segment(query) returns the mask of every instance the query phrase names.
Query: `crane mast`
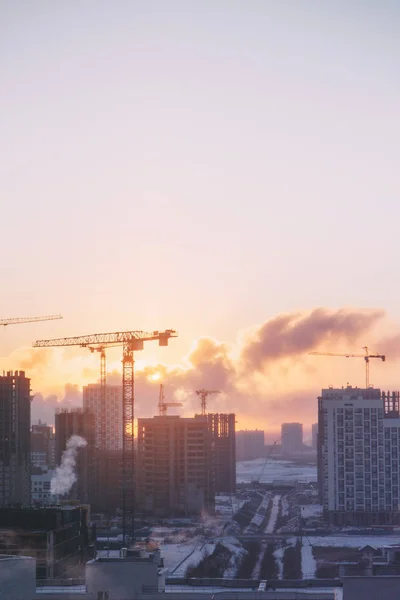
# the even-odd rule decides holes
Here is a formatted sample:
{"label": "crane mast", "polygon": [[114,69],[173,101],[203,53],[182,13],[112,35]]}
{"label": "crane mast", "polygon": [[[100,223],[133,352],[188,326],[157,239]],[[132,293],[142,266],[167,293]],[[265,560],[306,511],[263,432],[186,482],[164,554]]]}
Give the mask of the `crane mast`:
{"label": "crane mast", "polygon": [[166,416],[167,414],[167,409],[170,407],[183,407],[182,403],[178,402],[165,402],[164,389],[164,385],[160,383],[159,402],[158,406],[159,410],[159,415],[162,416]]}
{"label": "crane mast", "polygon": [[[145,332],[141,330],[94,334],[46,340],[37,340],[32,347],[52,347],[77,346],[88,348],[92,351],[99,351],[101,358],[101,382],[104,396],[103,400],[105,405],[106,375],[105,348],[111,346],[122,346],[122,380],[123,446],[122,450],[123,464],[122,499],[122,518],[123,540],[124,544],[128,542],[128,521],[130,521],[130,538],[134,541],[135,489],[134,491],[135,473],[134,448],[134,352],[143,349],[145,341],[158,341],[159,346],[168,346],[168,342],[171,337],[177,337],[177,332],[171,329],[162,331]],[[105,414],[101,414],[101,428],[106,425]]]}
{"label": "crane mast", "polygon": [[196,390],[196,394],[201,397],[201,413],[203,416],[206,415],[207,402],[207,398],[209,395],[222,393],[218,390],[209,390],[202,388],[204,389]]}

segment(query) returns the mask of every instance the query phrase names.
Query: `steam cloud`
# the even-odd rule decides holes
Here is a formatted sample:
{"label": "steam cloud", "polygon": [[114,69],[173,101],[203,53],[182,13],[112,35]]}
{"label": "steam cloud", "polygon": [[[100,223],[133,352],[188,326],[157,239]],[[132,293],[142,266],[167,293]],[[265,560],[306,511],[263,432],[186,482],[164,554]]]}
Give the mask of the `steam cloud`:
{"label": "steam cloud", "polygon": [[374,310],[364,311],[352,309],[340,309],[336,311],[330,311],[324,308],[318,308],[306,313],[300,313],[280,314],[264,323],[242,349],[242,356],[248,367],[258,370],[262,370],[266,361],[270,361],[302,354],[317,348],[323,343],[334,344],[342,340],[352,343],[362,334],[370,330],[385,314],[383,310]]}
{"label": "steam cloud", "polygon": [[56,468],[55,473],[51,481],[51,493],[54,495],[61,495],[66,493],[70,490],[72,486],[77,480],[76,472],[75,472],[77,453],[79,448],[85,447],[87,443],[85,439],[77,435],[73,435],[69,439],[66,446],[66,449],[63,453],[60,466]]}

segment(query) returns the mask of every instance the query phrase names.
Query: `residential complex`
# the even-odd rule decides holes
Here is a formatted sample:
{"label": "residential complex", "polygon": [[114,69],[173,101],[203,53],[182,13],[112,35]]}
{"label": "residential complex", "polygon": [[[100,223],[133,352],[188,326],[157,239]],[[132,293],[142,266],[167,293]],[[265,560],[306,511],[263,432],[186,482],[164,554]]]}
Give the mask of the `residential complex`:
{"label": "residential complex", "polygon": [[329,522],[340,525],[389,524],[399,523],[400,436],[399,392],[382,392],[376,388],[360,389],[349,386],[341,389],[323,389],[318,401],[318,475],[320,495],[325,517]]}
{"label": "residential complex", "polygon": [[252,460],[263,457],[265,453],[264,431],[262,431],[255,429],[257,430],[241,430],[236,432],[236,457],[238,461]]}
{"label": "residential complex", "polygon": [[6,506],[10,504],[18,504],[29,505],[31,500],[30,433],[31,398],[30,391],[30,379],[25,377],[24,371],[9,371],[0,376],[0,506]]}
{"label": "residential complex", "polygon": [[[101,386],[98,384],[90,384],[83,387],[83,406],[84,410],[88,410],[94,414],[95,424],[95,447],[104,450],[117,451],[122,449],[122,385],[107,385],[105,389],[105,407],[102,406]],[[103,409],[105,417],[105,437],[101,430],[101,418]]]}
{"label": "residential complex", "polygon": [[303,425],[300,423],[283,423],[281,426],[281,443],[282,453],[287,454],[292,454],[303,451]]}
{"label": "residential complex", "polygon": [[137,501],[141,512],[157,516],[199,514],[202,510],[213,511],[214,507],[215,491],[212,444],[212,435],[209,428],[208,417],[198,415],[193,418],[182,418],[178,416],[158,416],[138,419],[138,457],[136,474],[138,483]]}

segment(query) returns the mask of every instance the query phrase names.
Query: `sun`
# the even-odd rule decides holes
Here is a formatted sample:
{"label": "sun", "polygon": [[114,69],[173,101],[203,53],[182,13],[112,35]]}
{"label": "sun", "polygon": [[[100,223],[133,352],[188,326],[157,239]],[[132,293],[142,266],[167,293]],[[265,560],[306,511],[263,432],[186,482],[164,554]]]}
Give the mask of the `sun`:
{"label": "sun", "polygon": [[159,372],[158,374],[157,372],[150,375],[148,379],[152,381],[157,381],[159,380],[161,376]]}

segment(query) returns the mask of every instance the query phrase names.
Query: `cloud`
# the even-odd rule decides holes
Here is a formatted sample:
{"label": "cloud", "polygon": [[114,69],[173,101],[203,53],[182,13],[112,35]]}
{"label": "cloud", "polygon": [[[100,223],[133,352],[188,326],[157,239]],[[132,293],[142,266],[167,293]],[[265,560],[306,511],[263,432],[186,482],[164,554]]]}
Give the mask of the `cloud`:
{"label": "cloud", "polygon": [[[200,411],[200,399],[195,392],[199,388],[220,390],[221,394],[211,396],[208,400],[209,411],[234,412],[238,415],[239,425],[275,429],[283,421],[299,420],[312,423],[316,419],[317,397],[321,388],[330,384],[341,385],[348,383],[350,368],[361,385],[364,379],[362,363],[353,366],[348,360],[326,361],[307,356],[312,350],[345,351],[364,345],[366,333],[371,344],[378,339],[375,328],[381,332],[385,322],[384,310],[348,309],[330,310],[326,308],[318,308],[308,311],[279,314],[240,336],[236,345],[229,345],[210,337],[200,337],[177,365],[154,365],[135,370],[135,417],[149,417],[158,413],[159,384],[164,383],[166,400],[183,402],[183,409],[171,409],[170,413],[190,416]],[[82,405],[81,387],[68,382],[63,392],[45,397],[36,396],[33,405],[33,414],[54,423],[54,409]],[[65,380],[73,381],[74,373],[82,374],[82,358],[64,356],[61,363]],[[122,381],[121,372],[115,370],[108,374],[108,383],[120,385]],[[90,363],[87,356],[83,362],[89,368],[98,369],[97,362]],[[90,382],[99,381],[96,375]],[[397,343],[393,333],[393,344]]]}
{"label": "cloud", "polygon": [[318,308],[305,313],[293,313],[281,314],[267,321],[257,329],[243,347],[241,355],[247,369],[263,370],[270,362],[289,357],[297,356],[319,348],[322,344],[333,346],[342,341],[352,344],[359,339],[360,335],[370,331],[385,315],[384,310],[372,310],[340,309],[336,311],[331,311],[325,308]]}

